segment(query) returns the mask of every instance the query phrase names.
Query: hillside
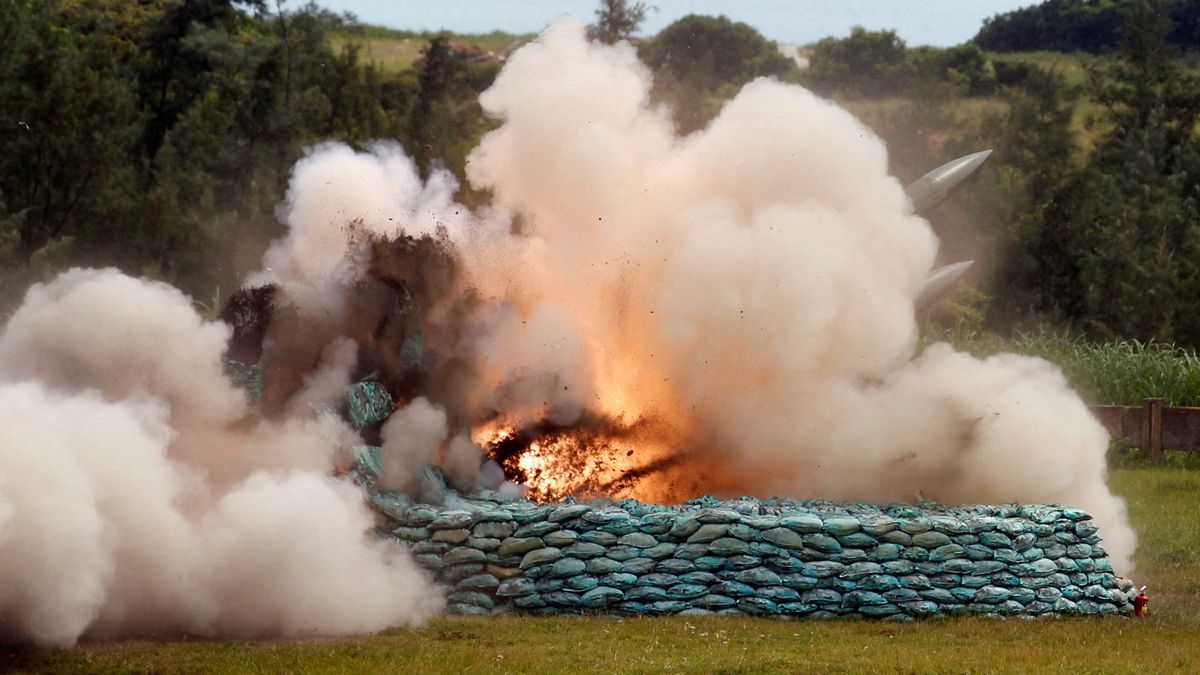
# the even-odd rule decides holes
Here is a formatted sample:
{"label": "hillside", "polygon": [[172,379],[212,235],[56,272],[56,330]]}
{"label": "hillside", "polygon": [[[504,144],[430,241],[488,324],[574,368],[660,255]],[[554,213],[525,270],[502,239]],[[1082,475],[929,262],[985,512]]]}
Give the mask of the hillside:
{"label": "hillside", "polygon": [[329,35],[330,45],[335,52],[339,52],[347,45],[357,45],[360,49],[360,60],[365,63],[374,64],[383,74],[394,74],[411,70],[430,40],[439,35],[445,35],[454,43],[473,47],[502,59],[536,36],[531,34],[515,35],[499,31],[479,35],[404,31],[369,25],[359,29],[334,31]]}

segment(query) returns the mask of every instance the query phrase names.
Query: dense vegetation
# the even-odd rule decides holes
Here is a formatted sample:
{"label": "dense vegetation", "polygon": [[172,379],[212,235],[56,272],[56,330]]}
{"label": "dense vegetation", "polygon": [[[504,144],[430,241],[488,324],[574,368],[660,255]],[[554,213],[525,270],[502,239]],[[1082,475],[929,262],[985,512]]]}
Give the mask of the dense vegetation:
{"label": "dense vegetation", "polygon": [[344,42],[335,52],[330,35],[354,28],[346,19],[312,6],[272,14],[263,0],[0,0],[0,202],[0,303],[10,307],[27,284],[69,264],[116,265],[131,272],[166,279],[207,300],[221,288],[229,289],[260,256],[266,241],[279,233],[273,210],[282,197],[291,166],[309,145],[332,138],[360,146],[377,139],[396,139],[412,150],[424,170],[435,160],[461,172],[466,153],[486,125],[475,99],[499,70],[495,62],[473,60],[441,35],[423,45],[424,68],[388,76],[361,58],[358,43]]}
{"label": "dense vegetation", "polygon": [[[13,306],[27,285],[72,264],[107,265],[170,281],[211,305],[257,263],[266,241],[280,233],[273,210],[283,196],[291,165],[313,143],[334,138],[361,148],[380,138],[400,142],[424,170],[440,163],[462,177],[466,155],[490,125],[476,102],[501,67],[490,52],[511,50],[529,37],[422,35],[366,26],[311,5],[298,7],[258,0],[0,0],[0,201],[0,313]],[[848,36],[821,40],[804,51],[810,66],[801,68],[751,26],[722,17],[688,16],[637,42],[638,53],[655,75],[654,100],[670,106],[681,134],[701,129],[743,84],[760,75],[798,82],[843,103],[888,142],[893,173],[906,183],[953,157],[985,147],[996,148],[992,160],[960,195],[928,215],[943,242],[943,260],[978,259],[971,290],[944,304],[926,320],[934,333],[968,325],[974,332],[1059,331],[1087,340],[1162,341],[1191,351],[1200,341],[1200,166],[1200,82],[1172,44],[1199,4],[1160,0],[1050,1],[1031,9],[1044,22],[1064,21],[1070,7],[1094,14],[1120,10],[1119,37],[1106,56],[1085,59],[1053,53],[997,54],[972,43],[946,49],[907,46],[894,32],[856,29]],[[591,35],[603,42],[629,38],[649,7],[643,2],[603,0]],[[489,198],[464,186],[459,199],[476,206]]]}
{"label": "dense vegetation", "polygon": [[[1050,50],[1064,52],[1082,51],[1095,54],[1115,50],[1121,45],[1123,26],[1137,10],[1138,0],[1047,0],[1041,3],[999,15],[987,20],[973,41],[984,49],[1001,52]],[[1190,49],[1200,49],[1200,4],[1193,0],[1168,0],[1162,8],[1171,25],[1166,37],[1171,44]]]}

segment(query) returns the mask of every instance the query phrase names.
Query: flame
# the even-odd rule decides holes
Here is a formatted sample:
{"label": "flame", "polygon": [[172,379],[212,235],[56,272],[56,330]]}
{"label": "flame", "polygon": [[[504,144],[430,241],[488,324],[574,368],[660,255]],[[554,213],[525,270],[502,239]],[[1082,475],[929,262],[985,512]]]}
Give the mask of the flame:
{"label": "flame", "polygon": [[491,458],[499,462],[508,478],[527,487],[527,498],[540,502],[557,501],[569,496],[621,498],[630,497],[643,501],[674,502],[689,497],[678,485],[680,476],[692,473],[674,461],[684,456],[676,448],[662,440],[661,429],[652,427],[646,434],[644,425],[623,424],[621,420],[604,419],[602,423],[586,422],[574,427],[533,427],[522,429],[512,424],[497,420],[479,426],[473,430],[473,438]]}

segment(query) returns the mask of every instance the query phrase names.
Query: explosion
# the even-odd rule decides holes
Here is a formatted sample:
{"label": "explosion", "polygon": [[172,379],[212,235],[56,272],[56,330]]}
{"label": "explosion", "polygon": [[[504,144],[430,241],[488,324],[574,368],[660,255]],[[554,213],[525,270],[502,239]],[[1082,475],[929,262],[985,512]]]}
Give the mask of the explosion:
{"label": "explosion", "polygon": [[[335,143],[313,147],[295,167],[280,215],[288,229],[217,323],[203,321],[175,289],[108,271],[74,271],[32,290],[0,335],[0,408],[11,421],[0,426],[7,453],[0,468],[0,608],[5,634],[60,645],[86,635],[139,634],[163,630],[225,635],[338,634],[421,620],[439,607],[435,593],[405,557],[364,535],[371,520],[353,486],[328,474],[360,442],[382,446],[384,488],[413,491],[425,464],[438,463],[458,489],[516,483],[539,501],[576,495],[673,503],[705,493],[904,502],[919,492],[940,502],[1061,502],[1088,509],[1102,526],[1115,567],[1128,573],[1135,541],[1121,500],[1105,486],[1106,433],[1053,365],[1011,354],[980,360],[938,344],[918,354],[914,309],[936,260],[937,239],[888,170],[885,146],[849,113],[799,87],[765,79],[750,83],[701,131],[679,138],[666,112],[649,104],[650,76],[628,44],[590,44],[580,23],[566,19],[512,56],[480,104],[498,123],[468,159],[468,180],[494,196],[491,206],[475,212],[453,201],[458,184],[444,169],[424,179],[400,146],[382,142],[361,152]],[[400,405],[387,421],[359,430],[320,412],[346,384],[368,378],[386,388]],[[250,403],[222,372],[225,356],[262,368],[262,399]],[[41,449],[68,468],[50,481]],[[42,492],[22,490],[30,475],[47,479]],[[54,499],[72,508],[61,518],[43,506]]]}

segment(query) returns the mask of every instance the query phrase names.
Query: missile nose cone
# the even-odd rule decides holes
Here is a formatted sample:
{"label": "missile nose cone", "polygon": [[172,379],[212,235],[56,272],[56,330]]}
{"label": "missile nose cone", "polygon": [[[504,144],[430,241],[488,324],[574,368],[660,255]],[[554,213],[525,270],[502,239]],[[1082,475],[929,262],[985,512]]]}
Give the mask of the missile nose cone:
{"label": "missile nose cone", "polygon": [[922,308],[930,306],[952,288],[955,283],[960,279],[973,264],[973,259],[944,266],[933,270],[928,276],[920,294],[914,303],[917,308]]}
{"label": "missile nose cone", "polygon": [[993,151],[989,149],[952,160],[928,173],[904,189],[912,202],[914,214],[918,214],[939,204],[957,187],[978,169],[988,158]]}

